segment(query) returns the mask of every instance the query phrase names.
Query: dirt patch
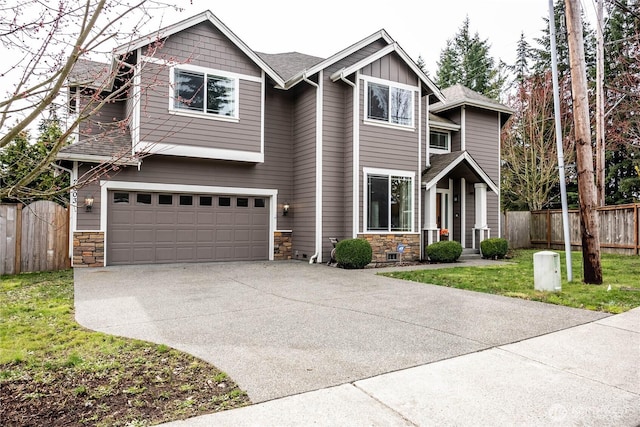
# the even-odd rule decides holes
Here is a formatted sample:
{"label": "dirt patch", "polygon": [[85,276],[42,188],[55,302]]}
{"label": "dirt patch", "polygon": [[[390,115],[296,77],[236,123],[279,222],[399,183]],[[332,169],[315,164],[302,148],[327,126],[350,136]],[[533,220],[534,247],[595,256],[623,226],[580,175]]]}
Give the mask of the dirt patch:
{"label": "dirt patch", "polygon": [[2,380],[0,398],[0,419],[4,426],[68,426],[107,425],[111,426],[134,425],[150,425],[243,406],[250,404],[248,397],[224,374],[201,360],[165,347],[150,344],[134,351],[124,351],[103,362],[105,369],[99,369],[100,364],[92,364],[92,371],[82,370],[82,363],[72,367],[52,367],[39,373],[37,378],[32,378],[17,364],[3,366],[4,374],[21,372],[20,377]]}

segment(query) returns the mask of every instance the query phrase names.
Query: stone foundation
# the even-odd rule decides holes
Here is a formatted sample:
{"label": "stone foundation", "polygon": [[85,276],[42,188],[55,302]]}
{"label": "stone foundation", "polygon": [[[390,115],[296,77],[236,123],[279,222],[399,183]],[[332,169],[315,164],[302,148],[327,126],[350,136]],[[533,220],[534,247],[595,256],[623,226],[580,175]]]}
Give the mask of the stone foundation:
{"label": "stone foundation", "polygon": [[[373,253],[373,258],[372,262],[378,263],[397,262],[387,260],[387,253],[398,253],[397,257],[397,261],[410,262],[419,261],[421,257],[420,254],[420,234],[359,234],[358,238],[366,239],[371,245]],[[400,255],[397,249],[400,244],[405,245],[404,252]]]}
{"label": "stone foundation", "polygon": [[274,234],[274,260],[288,260],[292,259],[292,232],[288,231],[275,231]]}
{"label": "stone foundation", "polygon": [[104,267],[104,232],[92,231],[90,232],[74,232],[73,239],[73,254],[72,265],[74,268],[83,267]]}

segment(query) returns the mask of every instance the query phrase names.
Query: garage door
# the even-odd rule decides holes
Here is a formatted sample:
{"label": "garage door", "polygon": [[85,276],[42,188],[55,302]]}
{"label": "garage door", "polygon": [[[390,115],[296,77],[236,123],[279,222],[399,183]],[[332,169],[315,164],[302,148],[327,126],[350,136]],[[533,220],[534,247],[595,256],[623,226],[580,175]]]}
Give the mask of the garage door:
{"label": "garage door", "polygon": [[250,260],[267,260],[269,244],[269,198],[248,196],[110,191],[108,195],[107,260],[108,265],[134,264]]}

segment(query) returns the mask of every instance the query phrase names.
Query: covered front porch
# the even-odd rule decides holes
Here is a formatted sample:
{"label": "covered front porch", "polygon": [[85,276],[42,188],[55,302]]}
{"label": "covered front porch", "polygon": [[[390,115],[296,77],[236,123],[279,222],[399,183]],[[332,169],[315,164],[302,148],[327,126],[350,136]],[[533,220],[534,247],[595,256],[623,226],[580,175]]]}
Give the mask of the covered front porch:
{"label": "covered front porch", "polygon": [[430,165],[422,174],[423,207],[422,230],[424,248],[432,243],[443,240],[456,240],[466,249],[479,249],[481,241],[491,237],[492,231],[496,237],[499,230],[491,230],[488,219],[488,191],[499,195],[499,189],[467,151],[459,151],[451,153],[432,155],[430,159]]}

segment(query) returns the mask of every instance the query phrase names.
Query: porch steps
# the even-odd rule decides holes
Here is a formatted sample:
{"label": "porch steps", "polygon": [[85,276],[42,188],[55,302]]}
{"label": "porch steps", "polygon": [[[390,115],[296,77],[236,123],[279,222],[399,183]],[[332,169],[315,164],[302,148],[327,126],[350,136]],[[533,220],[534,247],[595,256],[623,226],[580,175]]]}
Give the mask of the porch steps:
{"label": "porch steps", "polygon": [[480,259],[481,259],[481,255],[479,249],[464,248],[459,260]]}

